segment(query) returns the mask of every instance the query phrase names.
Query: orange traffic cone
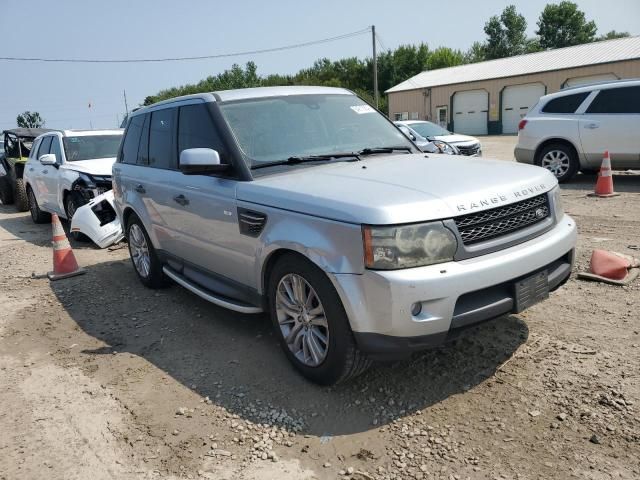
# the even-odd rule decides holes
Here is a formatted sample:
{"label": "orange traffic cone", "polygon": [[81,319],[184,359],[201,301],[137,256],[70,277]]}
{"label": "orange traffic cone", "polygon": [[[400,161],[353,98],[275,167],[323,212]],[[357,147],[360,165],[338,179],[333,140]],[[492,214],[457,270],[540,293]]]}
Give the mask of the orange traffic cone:
{"label": "orange traffic cone", "polygon": [[53,271],[47,273],[48,278],[52,281],[86,273],[86,270],[79,267],[74,255],[59,218],[56,214],[52,214],[53,246]]}
{"label": "orange traffic cone", "polygon": [[618,196],[619,194],[614,192],[610,156],[608,151],[605,151],[597,181],[594,193],[589,196],[608,197]]}

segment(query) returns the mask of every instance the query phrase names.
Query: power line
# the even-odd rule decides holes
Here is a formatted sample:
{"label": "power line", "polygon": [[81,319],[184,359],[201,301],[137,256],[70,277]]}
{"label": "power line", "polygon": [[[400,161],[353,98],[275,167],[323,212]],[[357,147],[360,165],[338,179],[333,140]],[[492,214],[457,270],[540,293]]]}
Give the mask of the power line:
{"label": "power line", "polygon": [[336,41],[362,35],[371,31],[371,26],[361,30],[345,34],[312,41],[278,47],[240,52],[188,57],[176,57],[149,59],[78,59],[52,58],[26,57],[0,57],[0,60],[11,61],[55,62],[58,63],[151,63],[177,61],[184,61],[203,60],[260,54],[299,48]]}

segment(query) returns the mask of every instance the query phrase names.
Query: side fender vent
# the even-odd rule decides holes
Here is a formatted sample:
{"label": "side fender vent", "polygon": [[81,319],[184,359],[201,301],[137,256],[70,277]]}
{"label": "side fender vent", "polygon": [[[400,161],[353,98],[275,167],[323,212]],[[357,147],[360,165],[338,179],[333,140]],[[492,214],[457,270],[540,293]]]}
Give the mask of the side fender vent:
{"label": "side fender vent", "polygon": [[262,213],[242,208],[238,208],[238,214],[240,233],[252,237],[258,237],[263,230],[267,220],[267,216]]}

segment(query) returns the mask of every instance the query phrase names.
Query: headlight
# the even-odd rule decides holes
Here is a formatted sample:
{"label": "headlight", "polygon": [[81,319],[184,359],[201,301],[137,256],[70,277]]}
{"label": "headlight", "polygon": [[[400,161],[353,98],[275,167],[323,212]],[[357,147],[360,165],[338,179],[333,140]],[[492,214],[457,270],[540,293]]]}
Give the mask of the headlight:
{"label": "headlight", "polygon": [[428,223],[402,226],[382,227],[363,226],[363,233],[366,268],[389,270],[422,266],[451,261],[457,249],[457,242],[453,233],[440,222]]}
{"label": "headlight", "polygon": [[560,221],[560,220],[564,215],[564,210],[560,193],[561,191],[559,186],[556,186],[551,192],[554,211],[556,221]]}
{"label": "headlight", "polygon": [[439,141],[438,142],[437,140],[433,142],[440,151],[440,152],[444,154],[455,155],[458,153],[456,149],[451,145],[445,142]]}

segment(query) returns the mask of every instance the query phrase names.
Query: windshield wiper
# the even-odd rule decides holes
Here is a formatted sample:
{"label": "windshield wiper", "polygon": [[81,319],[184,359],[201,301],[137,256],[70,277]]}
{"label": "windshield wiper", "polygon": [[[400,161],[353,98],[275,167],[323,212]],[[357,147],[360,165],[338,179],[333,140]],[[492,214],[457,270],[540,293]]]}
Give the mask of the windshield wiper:
{"label": "windshield wiper", "polygon": [[405,151],[410,153],[413,151],[411,147],[407,146],[392,146],[388,147],[384,147],[364,148],[357,153],[360,155],[368,155],[382,153],[392,153],[395,151]]}
{"label": "windshield wiper", "polygon": [[251,169],[256,169],[282,165],[294,165],[307,162],[330,161],[334,159],[351,157],[358,158],[359,153],[349,152],[338,152],[336,153],[319,155],[299,156],[292,156],[285,160],[265,163],[258,164],[251,167]]}

